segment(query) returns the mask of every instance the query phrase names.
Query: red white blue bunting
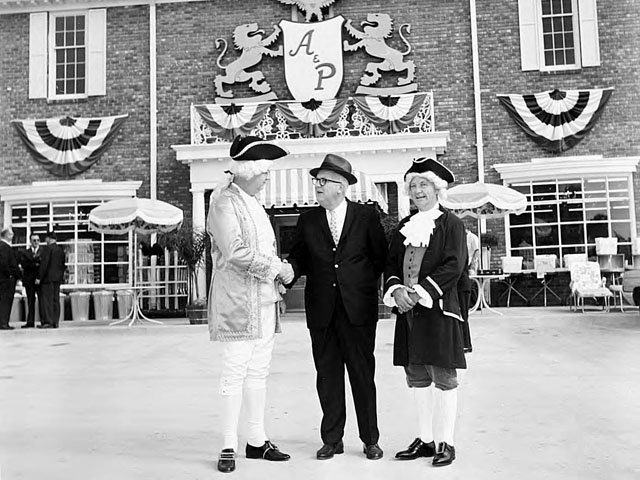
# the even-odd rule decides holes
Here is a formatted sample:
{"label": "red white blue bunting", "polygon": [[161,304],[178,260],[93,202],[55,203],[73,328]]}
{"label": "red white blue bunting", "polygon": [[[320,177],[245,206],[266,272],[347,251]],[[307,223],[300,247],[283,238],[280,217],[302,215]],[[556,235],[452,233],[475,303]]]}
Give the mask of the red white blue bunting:
{"label": "red white blue bunting", "polygon": [[370,96],[354,97],[354,102],[359,110],[364,114],[367,119],[383,132],[392,134],[400,132],[412,124],[414,119],[419,112],[427,95],[426,93],[416,93],[397,96],[385,97]]}
{"label": "red white blue bunting", "polygon": [[116,131],[122,126],[128,115],[94,118],[76,118],[68,117],[56,119],[28,120],[15,120],[11,122],[23,142],[37,162],[42,164],[46,170],[57,176],[68,177],[81,173],[91,167],[105,151],[114,139]]}
{"label": "red white blue bunting", "polygon": [[605,106],[610,98],[613,88],[608,89],[576,90],[561,91],[557,89],[534,94],[524,94],[498,95],[498,98],[516,124],[541,147],[548,151],[556,153],[568,150],[581,141],[593,127],[601,115]]}
{"label": "red white blue bunting", "polygon": [[318,137],[323,135],[336,126],[339,120],[341,114],[347,102],[347,99],[332,99],[322,101],[312,100],[305,102],[277,102],[276,107],[284,116],[288,124],[295,130],[309,137],[313,136]]}
{"label": "red white blue bunting", "polygon": [[231,141],[238,135],[248,135],[258,124],[267,112],[270,107],[270,103],[253,103],[251,104],[237,104],[221,105],[215,104],[199,105],[195,105],[195,108],[205,123],[209,126],[216,136]]}

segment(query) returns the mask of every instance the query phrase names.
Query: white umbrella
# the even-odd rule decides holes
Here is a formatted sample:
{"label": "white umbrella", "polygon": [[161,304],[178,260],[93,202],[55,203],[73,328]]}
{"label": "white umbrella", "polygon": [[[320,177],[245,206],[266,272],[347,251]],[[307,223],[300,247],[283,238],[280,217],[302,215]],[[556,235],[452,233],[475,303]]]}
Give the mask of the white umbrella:
{"label": "white umbrella", "polygon": [[[162,201],[135,197],[109,201],[93,209],[89,215],[89,228],[102,234],[122,234],[134,231],[134,252],[137,247],[137,234],[166,233],[180,228],[183,221],[183,213],[181,209]],[[137,319],[143,319],[156,323],[163,323],[147,318],[141,313],[139,303],[139,288],[136,284],[137,262],[137,254],[134,253],[133,276],[133,283],[134,299],[132,309],[126,317],[111,324],[115,325],[131,318],[130,327]]]}

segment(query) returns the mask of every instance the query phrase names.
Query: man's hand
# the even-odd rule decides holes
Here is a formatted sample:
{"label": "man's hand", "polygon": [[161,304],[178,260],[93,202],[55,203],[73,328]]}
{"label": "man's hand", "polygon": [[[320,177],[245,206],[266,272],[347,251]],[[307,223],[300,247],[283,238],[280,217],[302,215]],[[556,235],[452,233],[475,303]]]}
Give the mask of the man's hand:
{"label": "man's hand", "polygon": [[402,287],[395,290],[392,295],[393,296],[400,313],[405,313],[412,309],[416,304],[418,300],[413,298],[419,298],[415,291],[407,287]]}
{"label": "man's hand", "polygon": [[35,284],[38,285],[40,284],[40,279],[35,279]]}
{"label": "man's hand", "polygon": [[283,262],[279,273],[277,278],[285,285],[289,284],[293,281],[294,277],[294,273],[293,269],[291,265],[285,261]]}

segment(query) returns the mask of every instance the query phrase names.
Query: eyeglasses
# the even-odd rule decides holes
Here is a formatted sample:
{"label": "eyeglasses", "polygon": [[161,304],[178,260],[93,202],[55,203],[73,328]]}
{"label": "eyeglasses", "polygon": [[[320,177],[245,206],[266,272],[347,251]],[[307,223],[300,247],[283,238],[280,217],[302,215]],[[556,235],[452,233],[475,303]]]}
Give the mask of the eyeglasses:
{"label": "eyeglasses", "polygon": [[328,181],[329,182],[339,184],[341,184],[341,182],[324,178],[319,178],[316,177],[312,178],[312,183],[317,186],[324,187]]}

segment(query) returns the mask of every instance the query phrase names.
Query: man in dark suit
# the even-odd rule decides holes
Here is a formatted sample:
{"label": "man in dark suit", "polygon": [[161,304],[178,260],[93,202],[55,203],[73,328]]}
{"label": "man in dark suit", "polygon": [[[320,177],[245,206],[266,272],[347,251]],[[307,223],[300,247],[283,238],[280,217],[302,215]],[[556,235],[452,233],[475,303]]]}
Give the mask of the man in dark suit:
{"label": "man in dark suit", "polygon": [[23,276],[22,283],[26,290],[28,311],[26,324],[21,328],[33,328],[35,325],[35,311],[36,295],[39,299],[39,312],[42,325],[43,313],[43,308],[40,290],[40,285],[35,284],[38,277],[40,264],[42,248],[40,245],[40,238],[38,233],[31,233],[30,238],[31,246],[21,252],[20,261],[23,271]]}
{"label": "man in dark suit", "polygon": [[0,233],[0,330],[11,330],[14,328],[9,325],[11,313],[15,292],[16,281],[20,278],[20,271],[17,256],[11,244],[13,237],[13,232],[11,228],[5,228]]}
{"label": "man in dark suit", "polygon": [[323,414],[321,425],[321,437],[324,444],[317,453],[317,459],[327,459],[344,452],[343,438],[346,415],[344,369],[348,372],[354,401],[360,438],[364,444],[364,452],[369,459],[381,459],[384,453],[378,445],[379,433],[377,424],[374,347],[378,313],[378,280],[384,267],[388,247],[378,214],[372,207],[347,201],[344,196],[349,185],[357,182],[348,160],[329,153],[320,167],[311,170],[316,196],[320,206],[299,216],[296,233],[288,261],[292,264],[296,278],[306,274],[305,301],[307,325],[310,331],[314,361],[317,373],[317,390]]}
{"label": "man in dark suit", "polygon": [[58,328],[59,324],[60,308],[60,286],[63,280],[66,267],[65,251],[57,243],[57,238],[55,232],[51,231],[46,236],[47,246],[41,250],[41,260],[37,282],[40,286],[41,290],[41,301],[43,305],[44,318],[41,319],[41,325],[37,328]]}

